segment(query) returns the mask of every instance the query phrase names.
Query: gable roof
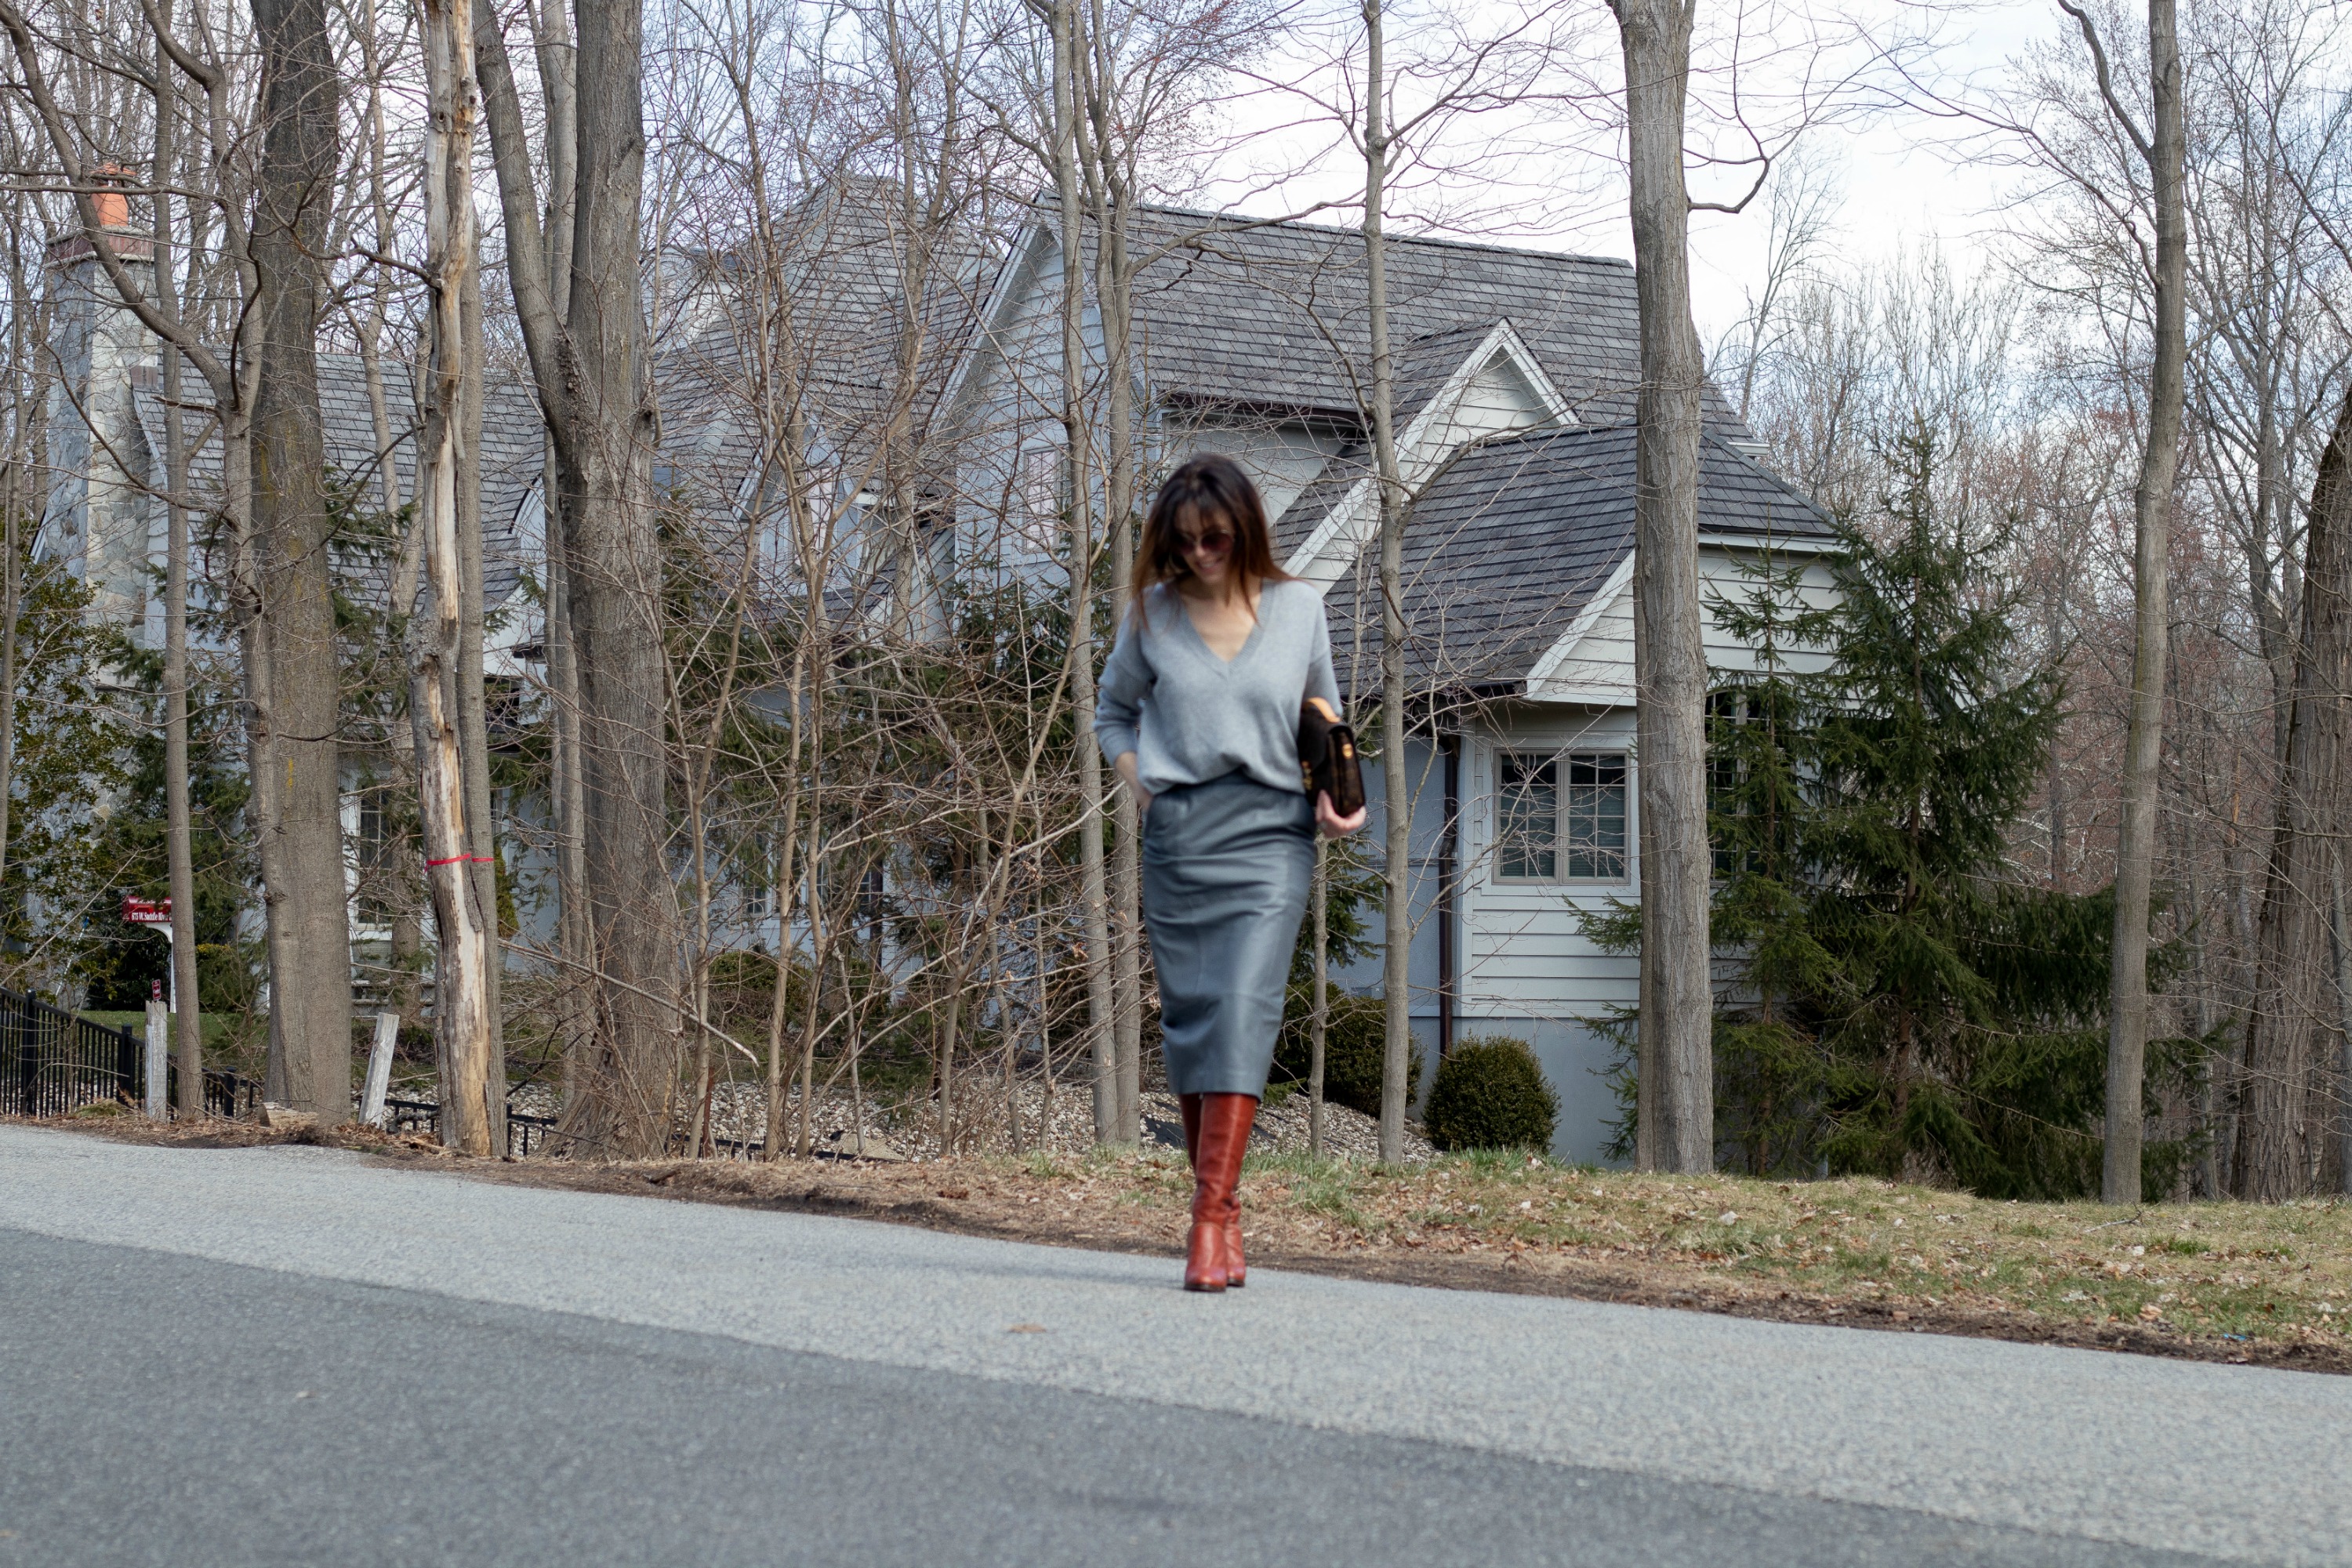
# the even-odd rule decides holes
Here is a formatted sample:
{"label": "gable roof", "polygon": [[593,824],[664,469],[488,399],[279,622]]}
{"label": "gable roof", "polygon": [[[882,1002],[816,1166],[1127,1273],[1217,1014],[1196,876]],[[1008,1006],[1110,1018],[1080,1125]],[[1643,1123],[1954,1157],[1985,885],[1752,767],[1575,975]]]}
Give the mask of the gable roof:
{"label": "gable roof", "polygon": [[[1544,431],[1470,447],[1423,489],[1415,502],[1404,544],[1404,605],[1412,638],[1405,661],[1413,685],[1454,688],[1522,683],[1570,624],[1597,600],[1633,553],[1635,428],[1627,424]],[[1787,483],[1711,432],[1702,439],[1698,527],[1703,537],[1824,542],[1834,536],[1826,514]],[[1370,552],[1327,595],[1333,647],[1344,673],[1350,655],[1376,658],[1381,639]]]}
{"label": "gable roof", "polygon": [[[1139,264],[1134,286],[1134,346],[1144,395],[1168,403],[1217,404],[1360,422],[1370,372],[1370,323],[1363,242],[1359,230],[1168,207],[1142,207],[1133,216],[1129,245]],[[1399,408],[1440,384],[1471,338],[1507,318],[1579,420],[1608,423],[1630,417],[1638,374],[1638,316],[1632,267],[1623,260],[1392,235],[1385,246],[1390,339],[1397,357]],[[977,359],[1002,353],[1034,295],[1059,288],[1054,217],[1040,208],[1016,243],[986,302]],[[969,361],[950,391],[960,401],[977,379]]]}
{"label": "gable roof", "polygon": [[[1570,408],[1507,320],[1421,339],[1399,358],[1401,388],[1393,424],[1399,475],[1409,491],[1426,487],[1466,447],[1525,430],[1574,423]],[[1379,494],[1370,443],[1360,440],[1339,453],[1276,522],[1275,543],[1287,571],[1326,584],[1346,572],[1357,552],[1377,533]],[[1517,382],[1528,401],[1480,402],[1475,390],[1494,370]]]}
{"label": "gable roof", "polygon": [[[1365,399],[1358,378],[1370,376],[1370,321],[1363,242],[1359,231],[1297,223],[1267,223],[1174,208],[1150,208],[1136,216],[1130,249],[1149,258],[1135,284],[1135,311],[1147,384],[1152,392],[1357,416]],[[1410,237],[1390,237],[1384,250],[1391,342],[1398,347],[1400,404],[1433,374],[1441,381],[1470,342],[1450,342],[1508,318],[1580,419],[1607,422],[1630,416],[1638,374],[1638,320],[1632,266],[1621,260]]]}

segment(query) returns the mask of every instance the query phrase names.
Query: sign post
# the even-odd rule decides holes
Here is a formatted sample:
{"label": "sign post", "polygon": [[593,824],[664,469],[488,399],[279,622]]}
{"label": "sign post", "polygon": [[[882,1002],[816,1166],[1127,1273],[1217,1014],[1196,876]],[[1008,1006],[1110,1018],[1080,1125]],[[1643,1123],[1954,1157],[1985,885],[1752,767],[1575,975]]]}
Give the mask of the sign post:
{"label": "sign post", "polygon": [[169,1078],[168,1053],[171,1016],[162,997],[160,982],[156,984],[145,1009],[144,1053],[145,1090],[144,1111],[149,1120],[161,1122],[169,1119],[166,1091]]}
{"label": "sign post", "polygon": [[[168,898],[153,900],[125,896],[122,900],[122,919],[128,923],[160,928],[168,944],[175,941],[172,920],[172,900]],[[176,963],[167,964],[171,988],[166,1008],[176,1016]]]}

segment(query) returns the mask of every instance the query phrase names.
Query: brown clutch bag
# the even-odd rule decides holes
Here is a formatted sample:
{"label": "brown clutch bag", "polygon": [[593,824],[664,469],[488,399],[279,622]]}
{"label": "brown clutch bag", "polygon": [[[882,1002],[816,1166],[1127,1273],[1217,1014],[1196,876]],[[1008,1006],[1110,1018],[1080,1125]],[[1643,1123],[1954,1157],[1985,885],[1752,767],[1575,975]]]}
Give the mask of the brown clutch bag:
{"label": "brown clutch bag", "polygon": [[1324,699],[1310,697],[1302,705],[1298,740],[1302,781],[1310,799],[1319,792],[1329,795],[1335,815],[1345,819],[1364,808],[1366,796],[1354,732]]}

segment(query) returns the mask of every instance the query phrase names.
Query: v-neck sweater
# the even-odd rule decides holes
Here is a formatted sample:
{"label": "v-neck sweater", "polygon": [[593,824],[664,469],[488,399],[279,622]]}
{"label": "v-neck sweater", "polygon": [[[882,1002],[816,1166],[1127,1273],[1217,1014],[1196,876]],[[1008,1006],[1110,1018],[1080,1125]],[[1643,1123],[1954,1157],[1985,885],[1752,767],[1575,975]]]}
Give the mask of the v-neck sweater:
{"label": "v-neck sweater", "polygon": [[1322,597],[1308,582],[1291,580],[1261,584],[1255,626],[1233,659],[1222,659],[1206,645],[1172,585],[1155,586],[1139,604],[1140,614],[1125,617],[1100,680],[1094,732],[1108,760],[1134,751],[1141,786],[1154,795],[1239,773],[1268,787],[1303,794],[1297,750],[1298,718],[1306,697],[1319,696],[1338,709],[1339,700]]}

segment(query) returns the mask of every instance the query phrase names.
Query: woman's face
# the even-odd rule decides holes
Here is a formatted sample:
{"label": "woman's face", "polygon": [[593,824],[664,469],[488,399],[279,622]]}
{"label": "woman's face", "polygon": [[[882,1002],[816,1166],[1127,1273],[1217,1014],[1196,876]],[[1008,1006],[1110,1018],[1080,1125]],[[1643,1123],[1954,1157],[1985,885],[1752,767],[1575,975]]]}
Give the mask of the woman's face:
{"label": "woman's face", "polygon": [[1231,578],[1234,553],[1234,538],[1231,526],[1220,518],[1181,524],[1178,531],[1178,545],[1190,574],[1206,587],[1221,590]]}

